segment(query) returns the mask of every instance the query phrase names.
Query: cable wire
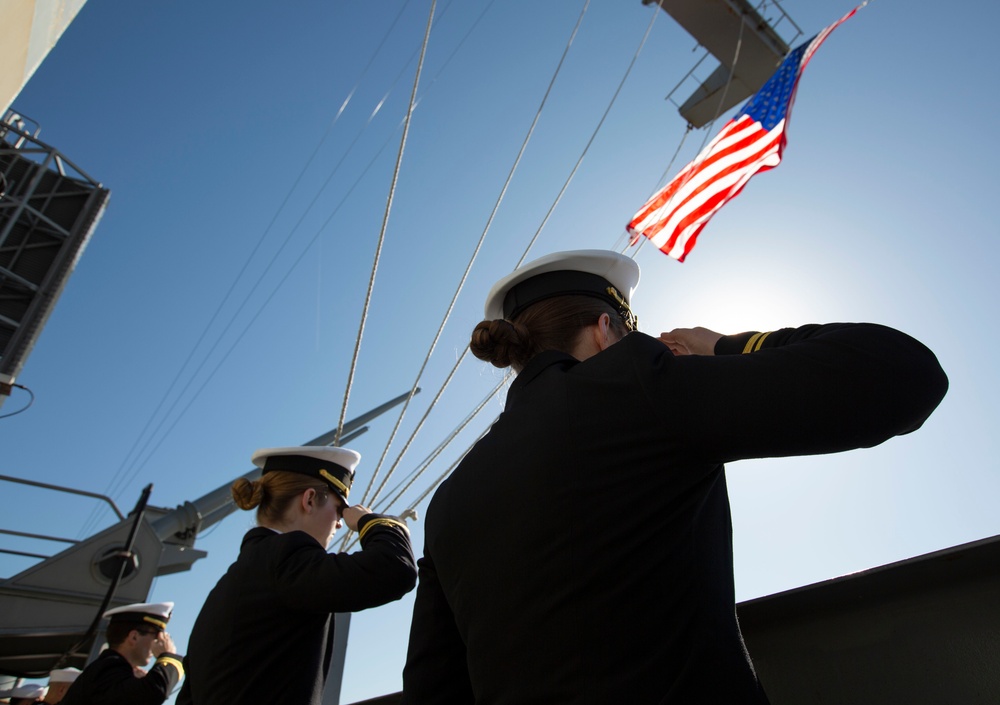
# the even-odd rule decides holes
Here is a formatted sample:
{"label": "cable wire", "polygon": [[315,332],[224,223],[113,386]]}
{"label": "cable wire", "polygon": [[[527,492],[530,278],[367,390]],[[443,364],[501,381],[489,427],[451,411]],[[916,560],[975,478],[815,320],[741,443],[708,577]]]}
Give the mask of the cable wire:
{"label": "cable wire", "polygon": [[[420,378],[437,343],[487,235],[526,150],[569,51],[578,32],[588,8],[590,0],[586,0],[541,101],[499,194],[471,257],[469,261],[414,383],[412,387],[418,386]],[[409,403],[409,398],[403,407],[388,441],[362,498],[362,504],[366,501],[374,484],[404,415]],[[373,503],[398,465],[416,434],[415,430],[372,497]],[[434,398],[436,402],[466,355],[464,351],[454,366],[445,383]]]}
{"label": "cable wire", "polygon": [[367,291],[345,391],[344,398],[333,445],[338,445],[342,433],[359,353],[378,266],[381,250],[383,245],[397,182],[416,98],[417,90],[433,22],[436,0],[432,0],[421,52],[416,72],[409,106],[388,196],[385,211],[372,266],[372,270]]}
{"label": "cable wire", "polygon": [[643,36],[633,55],[632,59],[605,110],[578,159],[528,245],[522,254],[515,268],[516,270],[522,264],[565,193],[584,159],[621,91],[637,60],[647,40],[659,13],[654,12]]}

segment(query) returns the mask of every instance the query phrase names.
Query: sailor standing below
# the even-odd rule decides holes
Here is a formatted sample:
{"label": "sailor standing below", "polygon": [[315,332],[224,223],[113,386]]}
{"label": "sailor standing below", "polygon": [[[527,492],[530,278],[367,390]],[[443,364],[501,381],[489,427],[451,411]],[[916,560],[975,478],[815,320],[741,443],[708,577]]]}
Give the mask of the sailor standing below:
{"label": "sailor standing below", "polygon": [[[257,509],[257,527],[245,534],[238,557],[208,596],[192,630],[185,665],[189,673],[177,701],[178,705],[230,705],[234,703],[282,703],[286,705],[320,705],[332,654],[334,623],[333,614],[359,611],[397,600],[413,588],[417,576],[407,526],[395,518],[376,514],[359,505],[347,506],[348,495],[360,455],[353,450],[324,446],[307,446],[258,450],[251,459],[264,471],[259,481],[236,480],[231,491],[240,509]],[[351,554],[327,554],[326,547],[341,524],[358,533],[362,550]]]}
{"label": "sailor standing below", "polygon": [[[165,630],[173,609],[174,602],[132,604],[108,610],[103,616],[110,620],[106,632],[108,647],[84,669],[69,688],[62,700],[62,705],[158,705],[164,701],[183,675],[182,657],[176,653],[172,640]],[[154,656],[157,661],[145,674],[142,670]]]}
{"label": "sailor standing below", "polygon": [[657,339],[637,332],[629,301],[640,274],[634,261],[613,252],[581,251],[551,255],[526,265],[494,286],[486,304],[486,318],[473,331],[471,348],[476,357],[519,372],[508,392],[503,414],[436,492],[426,514],[425,541],[403,681],[404,705],[538,702],[566,705],[603,702],[767,704],[744,646],[735,614],[731,517],[723,463],[748,458],[827,453],[874,445],[917,429],[945,395],[948,381],[931,350],[902,333],[872,324],[829,324],[725,336],[701,328],[673,330]]}
{"label": "sailor standing below", "polygon": [[49,677],[48,689],[42,701],[46,705],[57,705],[61,703],[67,691],[80,674],[80,670],[69,666],[68,668],[56,669],[50,672]]}

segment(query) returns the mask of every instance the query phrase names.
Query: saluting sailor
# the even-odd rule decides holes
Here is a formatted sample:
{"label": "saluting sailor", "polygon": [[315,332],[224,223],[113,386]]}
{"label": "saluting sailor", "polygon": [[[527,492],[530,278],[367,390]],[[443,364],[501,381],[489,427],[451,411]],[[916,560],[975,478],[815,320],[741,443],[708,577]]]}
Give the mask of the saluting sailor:
{"label": "saluting sailor", "polygon": [[[416,569],[407,527],[396,518],[374,513],[360,505],[348,506],[348,496],[360,455],[351,449],[322,446],[263,449],[252,454],[253,462],[264,471],[258,481],[236,480],[231,491],[240,509],[256,509],[257,527],[245,534],[238,557],[208,596],[191,633],[186,664],[188,675],[177,701],[179,705],[230,705],[234,703],[285,703],[289,705],[319,705],[331,656],[335,613],[353,612],[395,601],[414,588]],[[327,554],[326,546],[343,523],[358,533],[362,550],[351,554]]]}
{"label": "saluting sailor", "polygon": [[508,392],[503,414],[436,492],[426,515],[425,541],[403,681],[403,704],[414,705],[535,702],[565,705],[615,702],[760,704],[768,702],[744,648],[735,613],[731,519],[723,463],[746,458],[824,453],[871,446],[918,428],[944,396],[948,381],[931,350],[901,332],[872,324],[830,324],[724,336],[702,328],[673,330],[656,338],[637,332],[630,301],[640,273],[632,259],[605,250],[549,254],[496,283],[486,300],[486,319],[472,333],[471,349],[477,357],[519,373]]}
{"label": "saluting sailor", "polygon": [[[106,632],[108,647],[77,676],[61,701],[62,705],[158,705],[164,701],[183,675],[182,656],[177,654],[172,640],[165,630],[174,606],[173,602],[124,605],[107,611],[103,615],[110,620]],[[157,661],[144,674],[143,669],[154,656]]]}

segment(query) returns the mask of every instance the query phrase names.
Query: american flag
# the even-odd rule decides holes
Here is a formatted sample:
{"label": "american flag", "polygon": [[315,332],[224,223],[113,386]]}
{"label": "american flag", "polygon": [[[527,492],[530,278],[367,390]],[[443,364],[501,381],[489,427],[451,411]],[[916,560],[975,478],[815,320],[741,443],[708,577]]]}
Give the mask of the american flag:
{"label": "american flag", "polygon": [[786,140],[784,134],[794,100],[799,78],[814,53],[832,31],[857,12],[857,8],[788,54],[776,72],[696,158],[639,210],[627,227],[633,246],[641,235],[650,239],[660,250],[682,262],[696,243],[697,237],[708,221],[724,204],[737,195],[754,174],[776,167],[780,163]]}

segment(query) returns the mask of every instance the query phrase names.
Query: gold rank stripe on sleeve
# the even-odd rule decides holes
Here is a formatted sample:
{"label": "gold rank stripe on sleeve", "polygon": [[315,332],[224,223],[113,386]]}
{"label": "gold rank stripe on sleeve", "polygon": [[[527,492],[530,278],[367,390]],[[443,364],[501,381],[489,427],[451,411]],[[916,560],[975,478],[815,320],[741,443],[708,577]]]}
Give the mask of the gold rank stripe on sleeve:
{"label": "gold rank stripe on sleeve", "polygon": [[374,526],[380,525],[395,526],[403,529],[404,532],[408,533],[408,529],[404,522],[389,518],[381,517],[369,521],[359,533],[359,539],[363,539],[368,531]]}
{"label": "gold rank stripe on sleeve", "polygon": [[756,333],[750,338],[743,350],[742,354],[746,354],[760,350],[764,341],[771,333],[769,330],[768,332]]}
{"label": "gold rank stripe on sleeve", "polygon": [[170,656],[161,656],[157,658],[156,662],[172,666],[178,671],[180,677],[184,677],[184,669],[182,661],[180,659]]}

